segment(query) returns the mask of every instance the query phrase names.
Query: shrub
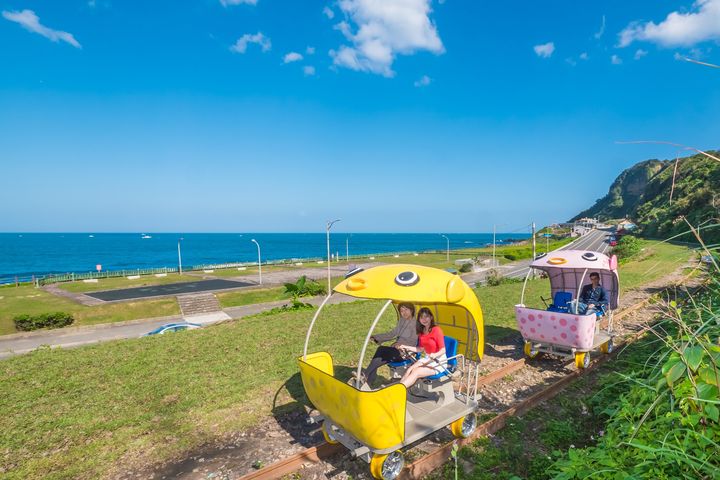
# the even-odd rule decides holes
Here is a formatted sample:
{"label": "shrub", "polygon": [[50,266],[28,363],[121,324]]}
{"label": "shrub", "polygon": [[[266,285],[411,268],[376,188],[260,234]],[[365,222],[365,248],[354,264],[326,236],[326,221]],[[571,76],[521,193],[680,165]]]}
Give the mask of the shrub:
{"label": "shrub", "polygon": [[472,263],[463,263],[460,268],[459,271],[461,273],[467,273],[472,271],[472,267],[473,267]]}
{"label": "shrub", "polygon": [[641,251],[640,243],[638,239],[634,236],[630,235],[626,235],[621,238],[616,247],[612,250],[618,257],[618,258],[624,262],[636,255]]}
{"label": "shrub", "polygon": [[495,269],[490,269],[486,277],[486,284],[489,286],[497,286],[505,284],[518,283],[524,280],[517,278],[512,278],[504,277],[499,271]]}
{"label": "shrub", "polygon": [[294,298],[309,296],[325,295],[327,292],[325,287],[319,283],[313,280],[308,280],[304,274],[294,283],[285,283],[285,293],[289,294]]}
{"label": "shrub", "polygon": [[57,312],[53,313],[47,313],[33,316],[25,314],[16,316],[13,319],[17,330],[24,331],[31,331],[43,328],[61,328],[69,325],[73,323],[74,319],[72,315],[64,312]]}

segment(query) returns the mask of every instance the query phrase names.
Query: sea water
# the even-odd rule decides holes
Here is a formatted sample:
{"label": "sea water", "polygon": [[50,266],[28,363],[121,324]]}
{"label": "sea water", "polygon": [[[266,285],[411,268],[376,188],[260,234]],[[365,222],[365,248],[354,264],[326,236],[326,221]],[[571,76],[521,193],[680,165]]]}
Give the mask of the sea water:
{"label": "sea water", "polygon": [[[165,233],[0,233],[0,282],[11,279],[62,273],[95,271],[99,264],[103,270],[125,270],[149,268],[178,267],[178,242],[184,266],[258,261],[257,247],[250,239],[256,239],[261,248],[262,261],[286,259],[326,258],[326,233],[193,233],[187,234]],[[350,256],[399,252],[444,251],[447,246],[446,239],[437,234],[417,233],[369,233],[347,234],[330,232],[331,253],[345,258],[347,245]],[[492,243],[492,233],[447,233],[451,249],[478,248]],[[528,234],[496,234],[498,243],[512,239],[529,238]]]}

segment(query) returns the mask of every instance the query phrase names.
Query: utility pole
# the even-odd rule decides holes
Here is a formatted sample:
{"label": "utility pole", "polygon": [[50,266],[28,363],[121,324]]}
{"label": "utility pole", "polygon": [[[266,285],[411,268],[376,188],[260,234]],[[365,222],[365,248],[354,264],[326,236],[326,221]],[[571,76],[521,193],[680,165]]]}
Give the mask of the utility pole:
{"label": "utility pole", "polygon": [[331,278],[330,265],[331,261],[330,246],[330,230],[334,224],[340,221],[340,219],[335,219],[337,220],[327,221],[326,225],[327,259],[327,293],[329,296],[332,292],[331,285]]}
{"label": "utility pole", "polygon": [[493,245],[492,262],[492,266],[496,268],[496,225],[493,225]]}
{"label": "utility pole", "polygon": [[[532,222],[532,258],[531,262],[535,260],[536,254],[536,226],[535,222]],[[533,268],[532,276],[533,280],[535,277],[535,273]]]}

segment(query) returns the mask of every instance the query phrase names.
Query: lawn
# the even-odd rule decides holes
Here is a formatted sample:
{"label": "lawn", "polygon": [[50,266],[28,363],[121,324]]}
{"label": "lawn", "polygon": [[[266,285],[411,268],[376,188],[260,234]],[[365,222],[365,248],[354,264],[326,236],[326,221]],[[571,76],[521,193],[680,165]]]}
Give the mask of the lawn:
{"label": "lawn", "polygon": [[[305,400],[294,359],[301,354],[306,330],[314,309],[252,317],[204,329],[170,335],[118,341],[73,349],[46,349],[0,362],[0,471],[7,478],[54,478],[111,476],[128,467],[166,460],[224,435],[256,424],[263,417],[297,407]],[[341,374],[348,375],[348,368],[356,364],[366,331],[383,302],[360,301],[329,306],[320,318],[310,344],[311,351],[321,348],[331,351]],[[480,287],[476,291],[484,311],[487,339],[494,340],[515,332],[514,305],[519,301],[521,282],[491,287]],[[626,286],[659,279],[690,254],[683,247],[648,245],[653,255],[622,267],[623,275],[629,275]],[[529,281],[525,304],[540,306],[539,296],[548,292],[547,280]],[[386,312],[377,329],[387,330],[393,324],[393,311]],[[27,293],[38,292],[28,287]]]}
{"label": "lawn", "polygon": [[39,314],[60,311],[70,313],[75,317],[75,325],[85,325],[116,322],[118,321],[179,314],[179,308],[174,298],[169,298],[101,305],[90,307],[78,304],[68,299],[59,297],[28,285],[23,285],[19,287],[12,286],[0,287],[0,335],[16,333],[16,329],[12,320],[14,316],[22,314]]}

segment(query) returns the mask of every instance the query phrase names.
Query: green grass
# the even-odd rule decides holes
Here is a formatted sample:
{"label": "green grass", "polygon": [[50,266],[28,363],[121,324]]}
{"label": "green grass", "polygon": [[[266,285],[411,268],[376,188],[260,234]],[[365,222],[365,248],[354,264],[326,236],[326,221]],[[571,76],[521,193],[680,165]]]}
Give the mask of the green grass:
{"label": "green grass", "polygon": [[15,327],[12,320],[14,316],[22,314],[29,314],[33,315],[60,311],[71,313],[75,319],[74,325],[85,325],[105,323],[144,318],[179,314],[179,308],[174,298],[161,299],[100,305],[91,307],[80,305],[70,300],[56,296],[28,285],[23,285],[19,287],[10,286],[0,288],[0,335],[16,333]]}
{"label": "green grass", "polygon": [[[142,464],[165,459],[224,434],[249,427],[263,417],[298,405],[304,398],[295,360],[300,353],[312,310],[252,318],[197,331],[115,342],[71,350],[44,350],[0,362],[0,467],[6,478],[85,478],[111,475],[123,459]],[[329,306],[324,321],[319,321],[310,349],[327,348],[341,365],[351,365],[357,361],[364,336],[381,302],[367,301]],[[393,313],[388,311],[379,328],[387,330],[393,322]]]}
{"label": "green grass", "polygon": [[266,289],[257,289],[238,291],[220,293],[216,294],[223,308],[269,302],[289,299],[291,297],[285,293],[284,287],[277,287]]}
{"label": "green grass", "polygon": [[688,261],[690,251],[686,247],[646,240],[640,240],[641,252],[629,262],[619,266],[621,292],[636,288],[640,285],[650,283],[675,271],[682,265]]}
{"label": "green grass", "polygon": [[[130,464],[141,465],[163,461],[229,433],[248,428],[266,416],[299,407],[305,400],[294,358],[301,354],[305,333],[314,309],[248,318],[208,328],[171,335],[119,341],[67,350],[42,350],[0,362],[0,462],[0,471],[10,478],[54,478],[111,476]],[[358,359],[364,336],[382,302],[361,301],[328,306],[318,323],[310,345],[310,350],[325,349],[332,353],[340,375],[346,376]],[[519,300],[522,283],[475,289],[483,307],[487,340],[496,340],[516,331],[513,307]],[[650,271],[638,267],[639,278],[648,281],[659,278],[676,255],[689,255],[685,248],[671,246],[670,250],[656,249],[654,256],[640,262],[664,261]],[[0,305],[7,301],[7,291],[39,296],[12,300],[56,311],[65,300],[52,297],[52,307],[40,291],[28,287],[0,289]],[[525,304],[540,307],[539,294],[547,295],[547,280],[529,281]],[[381,331],[389,329],[395,319],[389,310],[377,328]],[[249,301],[247,297],[233,299],[231,291],[222,303]],[[126,314],[128,303],[111,306]],[[257,291],[252,295],[275,295],[272,290]],[[565,432],[568,428],[557,424],[557,432]],[[630,263],[622,268],[632,272],[635,267]]]}

